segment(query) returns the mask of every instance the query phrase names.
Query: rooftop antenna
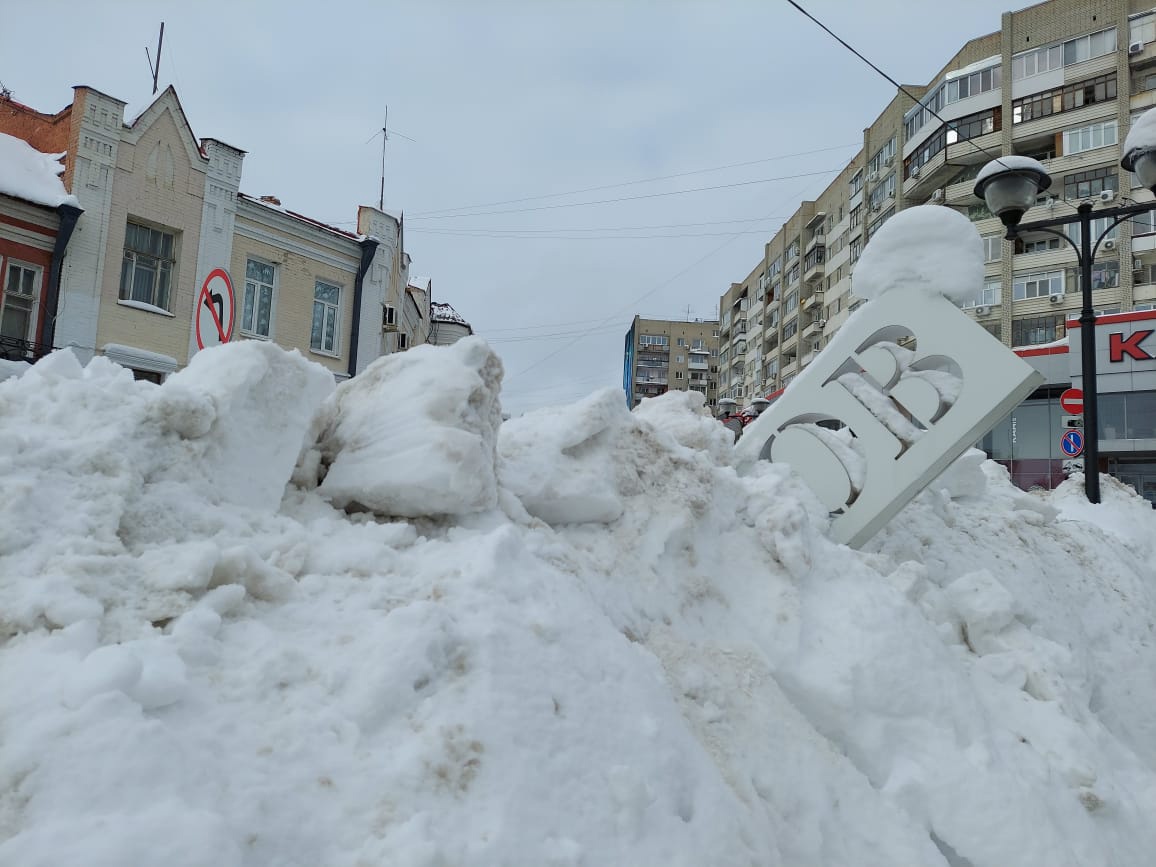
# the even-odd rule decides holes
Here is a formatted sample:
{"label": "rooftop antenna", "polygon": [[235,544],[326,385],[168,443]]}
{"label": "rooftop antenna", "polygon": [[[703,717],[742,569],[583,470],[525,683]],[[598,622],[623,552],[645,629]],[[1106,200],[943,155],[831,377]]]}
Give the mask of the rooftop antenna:
{"label": "rooftop antenna", "polygon": [[382,130],[383,141],[382,142],[382,157],[381,180],[379,203],[379,210],[384,211],[385,164],[386,156],[386,147],[388,140],[388,106],[386,106]]}
{"label": "rooftop antenna", "polygon": [[145,48],[151,74],[153,78],[153,82],[152,95],[157,94],[161,53],[163,43],[164,25],[163,20],[160,25],[160,29],[157,48],[157,55],[155,67],[147,46]]}

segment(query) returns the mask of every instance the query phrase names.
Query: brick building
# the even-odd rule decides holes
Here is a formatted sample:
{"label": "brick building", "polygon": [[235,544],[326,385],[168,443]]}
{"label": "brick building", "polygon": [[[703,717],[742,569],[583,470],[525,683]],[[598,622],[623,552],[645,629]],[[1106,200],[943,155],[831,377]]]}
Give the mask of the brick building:
{"label": "brick building", "polygon": [[64,170],[54,155],[40,152],[21,139],[0,133],[0,359],[33,361],[50,351],[58,308],[60,276],[65,254],[81,211],[75,199],[67,193],[58,175]]}

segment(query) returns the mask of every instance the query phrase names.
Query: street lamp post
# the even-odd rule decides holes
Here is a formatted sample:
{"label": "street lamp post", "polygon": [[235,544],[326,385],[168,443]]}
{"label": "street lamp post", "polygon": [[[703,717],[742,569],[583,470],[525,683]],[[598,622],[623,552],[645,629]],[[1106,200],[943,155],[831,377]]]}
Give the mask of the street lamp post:
{"label": "street lamp post", "polygon": [[[1072,215],[1021,223],[1022,216],[1035,203],[1038,196],[1050,186],[1051,180],[1043,166],[1036,160],[1019,156],[1005,156],[989,162],[977,178],[975,194],[986,201],[988,207],[1006,226],[1006,239],[1013,240],[1022,232],[1037,231],[1058,236],[1071,245],[1076,253],[1081,275],[1082,307],[1080,316],[1084,413],[1085,494],[1090,503],[1100,503],[1098,423],[1097,367],[1092,280],[1092,269],[1095,255],[1101,243],[1116,226],[1134,215],[1156,210],[1156,201],[1094,210],[1091,202],[1083,201]],[[1127,171],[1135,171],[1144,185],[1156,194],[1156,145],[1145,142],[1130,148],[1133,137],[1130,133],[1121,164]],[[1156,128],[1156,111],[1150,111],[1135,124],[1138,132],[1144,126]],[[1093,241],[1091,233],[1093,219],[1111,219],[1105,230]],[[1066,233],[1055,228],[1073,224],[1079,225],[1080,234],[1078,246]]]}

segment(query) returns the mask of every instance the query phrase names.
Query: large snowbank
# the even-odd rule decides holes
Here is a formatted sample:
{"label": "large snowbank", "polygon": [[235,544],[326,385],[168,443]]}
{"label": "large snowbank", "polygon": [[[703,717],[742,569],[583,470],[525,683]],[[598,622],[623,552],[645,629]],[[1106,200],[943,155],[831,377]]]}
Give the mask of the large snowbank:
{"label": "large snowbank", "polygon": [[0,193],[53,208],[65,204],[80,207],[76,197],[68,193],[59,177],[65,169],[59,162],[62,154],[46,154],[36,150],[23,140],[0,132]]}
{"label": "large snowbank", "polygon": [[786,468],[763,463],[739,476],[720,426],[691,395],[667,395],[628,413],[614,392],[497,426],[499,365],[480,339],[387,360],[328,396],[319,367],[255,341],[198,353],[189,369],[157,388],[98,358],[82,369],[63,352],[0,384],[0,643],[0,865],[453,865],[1081,865],[1147,864],[1156,841],[1156,660],[1153,510],[1129,490],[1106,480],[1104,505],[1082,504],[1076,479],[1051,495],[1018,492],[1001,469],[971,451],[860,552],[829,542],[824,509]]}

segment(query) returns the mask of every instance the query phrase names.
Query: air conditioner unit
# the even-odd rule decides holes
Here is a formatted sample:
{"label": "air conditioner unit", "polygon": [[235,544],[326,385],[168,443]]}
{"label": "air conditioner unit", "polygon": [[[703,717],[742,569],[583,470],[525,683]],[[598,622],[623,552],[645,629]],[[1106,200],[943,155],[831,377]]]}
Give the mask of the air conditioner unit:
{"label": "air conditioner unit", "polygon": [[1110,203],[1116,198],[1116,190],[1106,189],[1099,193],[1099,198],[1101,202]]}
{"label": "air conditioner unit", "polygon": [[816,326],[821,329],[825,327],[828,322],[824,319],[816,319],[815,322]]}
{"label": "air conditioner unit", "polygon": [[1137,258],[1133,260],[1132,266],[1134,271],[1139,271],[1144,269],[1144,264],[1143,260]]}
{"label": "air conditioner unit", "polygon": [[944,198],[944,190],[941,188],[932,192],[931,198],[931,202],[936,203],[942,202]]}
{"label": "air conditioner unit", "polygon": [[1116,245],[1116,241],[1113,239],[1108,239],[1103,242],[1102,246],[1104,250],[1110,251],[1115,249]]}
{"label": "air conditioner unit", "polygon": [[867,177],[867,181],[870,183],[876,183],[879,179],[879,174],[877,171],[870,173]]}
{"label": "air conditioner unit", "polygon": [[1049,295],[1049,299],[1051,303],[1059,303],[1063,298],[1062,294],[1057,293]]}
{"label": "air conditioner unit", "polygon": [[1143,50],[1144,46],[1142,42],[1131,42],[1128,47],[1128,51],[1129,55],[1133,55],[1141,53]]}
{"label": "air conditioner unit", "polygon": [[919,167],[913,167],[909,172],[909,179],[918,179],[920,176],[920,171],[921,171]]}
{"label": "air conditioner unit", "polygon": [[989,311],[989,307],[980,305],[975,307],[974,311],[977,316],[981,316],[986,315]]}
{"label": "air conditioner unit", "polygon": [[393,305],[385,304],[383,307],[383,316],[382,331],[395,331],[397,328],[397,320],[396,309]]}

